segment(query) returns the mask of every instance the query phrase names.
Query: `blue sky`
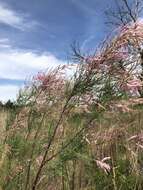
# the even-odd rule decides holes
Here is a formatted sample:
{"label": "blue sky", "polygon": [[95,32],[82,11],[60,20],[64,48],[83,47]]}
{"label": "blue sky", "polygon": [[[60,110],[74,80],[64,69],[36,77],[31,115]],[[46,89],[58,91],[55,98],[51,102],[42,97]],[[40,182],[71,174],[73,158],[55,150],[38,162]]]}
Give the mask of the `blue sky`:
{"label": "blue sky", "polygon": [[39,71],[44,70],[49,67],[54,67],[60,64],[65,64],[67,61],[67,57],[70,53],[70,45],[75,41],[79,42],[82,51],[92,51],[105,36],[109,29],[105,25],[106,17],[105,19],[104,11],[111,7],[113,0],[41,0],[0,0],[0,99],[4,101],[10,98],[14,100],[19,88],[24,84],[24,80],[28,79]]}

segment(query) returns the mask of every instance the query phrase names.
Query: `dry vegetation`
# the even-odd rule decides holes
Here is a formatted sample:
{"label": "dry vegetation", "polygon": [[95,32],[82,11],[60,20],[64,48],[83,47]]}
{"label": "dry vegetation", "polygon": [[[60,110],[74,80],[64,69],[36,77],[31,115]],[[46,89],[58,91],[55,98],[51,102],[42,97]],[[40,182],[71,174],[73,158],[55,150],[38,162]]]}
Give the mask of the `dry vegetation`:
{"label": "dry vegetation", "polygon": [[[123,0],[128,11],[130,17],[126,17],[128,22],[122,25],[102,44],[94,55],[85,56],[75,47],[73,48],[74,56],[74,61],[76,61],[76,72],[70,77],[66,75],[68,69],[75,68],[75,64],[61,66],[46,73],[38,73],[28,85],[21,91],[16,103],[17,105],[6,113],[1,112],[2,136],[0,146],[0,190],[113,190],[143,190],[143,83],[142,85],[143,65],[142,47],[143,41],[143,21],[136,18],[136,15],[128,5],[126,0]],[[139,1],[135,1],[135,7],[137,10]],[[7,117],[5,124],[3,118]],[[132,21],[128,18],[134,18]]]}
{"label": "dry vegetation", "polygon": [[5,123],[6,121],[7,115],[6,111],[2,110],[0,112],[0,129],[3,129],[5,127]]}

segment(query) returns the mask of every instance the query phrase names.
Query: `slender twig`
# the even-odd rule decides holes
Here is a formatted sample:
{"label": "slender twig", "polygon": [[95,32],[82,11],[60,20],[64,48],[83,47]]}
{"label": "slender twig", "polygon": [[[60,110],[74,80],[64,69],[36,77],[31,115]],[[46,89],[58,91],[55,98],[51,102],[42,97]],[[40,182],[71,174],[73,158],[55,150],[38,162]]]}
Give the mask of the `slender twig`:
{"label": "slender twig", "polygon": [[36,144],[36,140],[42,126],[43,120],[44,122],[45,112],[42,117],[41,121],[38,127],[33,140],[34,141],[32,145],[32,148],[29,160],[27,172],[26,181],[25,186],[25,190],[27,190],[27,188],[29,184],[30,177],[30,173],[32,161],[33,156]]}
{"label": "slender twig", "polygon": [[135,21],[136,23],[136,19],[135,16],[132,11],[132,10],[129,5],[127,0],[122,0],[124,3],[127,9],[130,16],[134,23]]}
{"label": "slender twig", "polygon": [[56,153],[46,160],[45,161],[44,165],[45,164],[48,163],[50,161],[54,158],[56,157],[64,151],[69,145],[73,143],[75,139],[79,137],[83,132],[84,131],[89,129],[88,126],[93,122],[94,118],[92,118],[92,119],[88,121],[89,122],[85,124],[84,127],[83,127],[76,133],[74,137],[70,139],[68,143],[62,146],[62,147],[63,148],[56,152]]}
{"label": "slender twig", "polygon": [[33,183],[32,188],[32,190],[35,190],[40,176],[42,170],[45,164],[45,161],[50,148],[52,143],[54,139],[58,128],[62,120],[64,114],[67,108],[69,102],[72,96],[69,96],[69,97],[66,102],[61,113],[57,123],[54,129],[54,131],[49,141],[47,146],[42,160],[39,168],[36,174],[36,176]]}

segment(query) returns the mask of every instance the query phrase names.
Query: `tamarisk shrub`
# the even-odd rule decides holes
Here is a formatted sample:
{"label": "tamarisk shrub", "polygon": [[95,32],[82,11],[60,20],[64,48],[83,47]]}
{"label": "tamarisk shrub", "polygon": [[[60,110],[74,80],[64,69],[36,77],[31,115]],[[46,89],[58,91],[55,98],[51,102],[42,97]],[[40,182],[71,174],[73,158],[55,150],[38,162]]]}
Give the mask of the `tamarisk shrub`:
{"label": "tamarisk shrub", "polygon": [[[77,63],[70,65],[63,65],[44,73],[38,73],[20,94],[17,103],[22,105],[15,115],[10,121],[5,132],[6,137],[3,143],[10,151],[6,151],[4,166],[1,170],[4,174],[0,178],[0,184],[3,189],[41,190],[48,189],[68,189],[72,190],[77,189],[104,189],[105,185],[109,189],[122,189],[122,184],[126,184],[124,189],[131,189],[129,183],[141,185],[142,181],[138,175],[141,171],[141,161],[142,155],[141,150],[142,144],[132,144],[128,139],[133,135],[137,127],[140,133],[142,129],[141,125],[142,121],[139,113],[136,123],[132,120],[136,118],[136,112],[130,112],[130,104],[132,101],[132,111],[139,102],[137,98],[142,90],[142,82],[140,78],[140,73],[135,72],[140,57],[140,50],[143,38],[142,21],[140,20],[134,23],[130,23],[125,26],[118,29],[110,39],[106,40],[94,55],[83,55],[74,47],[74,59]],[[66,74],[68,67],[76,68],[71,77]],[[115,104],[118,112],[114,112],[114,108]],[[118,109],[120,107],[124,109]]]}

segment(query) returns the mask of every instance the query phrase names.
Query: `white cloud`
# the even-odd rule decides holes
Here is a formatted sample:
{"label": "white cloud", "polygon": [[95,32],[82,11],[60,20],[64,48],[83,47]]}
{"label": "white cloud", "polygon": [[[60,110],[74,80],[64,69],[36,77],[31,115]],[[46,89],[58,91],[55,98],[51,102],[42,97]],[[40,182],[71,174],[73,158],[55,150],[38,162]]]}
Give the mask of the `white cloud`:
{"label": "white cloud", "polygon": [[[40,71],[46,71],[47,69],[51,69],[57,67],[57,66],[66,64],[66,61],[61,60],[51,53],[48,52],[39,54],[29,51],[14,49],[12,45],[8,39],[4,38],[5,39],[0,39],[0,78],[6,79],[10,79],[23,80],[28,79],[36,74]],[[15,99],[19,88],[19,85],[14,84],[16,85],[11,84],[7,85],[1,85],[0,83],[0,100],[7,101],[5,100],[11,99]],[[67,75],[72,75],[75,68],[71,68],[71,71],[67,70]]]}
{"label": "white cloud", "polygon": [[27,52],[15,50],[6,50],[0,52],[0,76],[1,78],[18,79],[25,79],[33,75],[42,70],[46,70],[48,68],[53,68],[59,65],[62,65],[67,63],[57,58],[52,54],[49,53],[45,54],[38,55],[38,54],[28,51]]}
{"label": "white cloud", "polygon": [[9,99],[14,100],[16,99],[16,95],[17,95],[19,90],[18,86],[15,85],[11,86],[13,85],[8,85],[4,86],[0,85],[0,101],[1,99],[4,103],[5,102]]}
{"label": "white cloud", "polygon": [[21,14],[20,14],[4,5],[0,3],[0,23],[2,23],[18,29],[23,30],[31,28],[37,24],[35,21],[28,22],[27,20],[29,20],[26,17]]}
{"label": "white cloud", "polygon": [[[60,65],[66,64],[66,62],[59,59],[54,56],[53,54],[49,53],[36,54],[31,51],[27,51],[15,49],[13,49],[8,39],[0,39],[0,78],[11,79],[23,80],[28,79],[32,76],[36,74],[40,71],[45,71],[50,68],[54,68]],[[0,85],[0,100],[7,101],[5,100],[12,99],[16,99],[16,95],[19,89],[19,85],[14,85],[10,84],[8,85]]]}

